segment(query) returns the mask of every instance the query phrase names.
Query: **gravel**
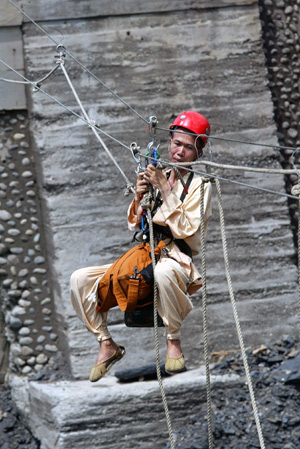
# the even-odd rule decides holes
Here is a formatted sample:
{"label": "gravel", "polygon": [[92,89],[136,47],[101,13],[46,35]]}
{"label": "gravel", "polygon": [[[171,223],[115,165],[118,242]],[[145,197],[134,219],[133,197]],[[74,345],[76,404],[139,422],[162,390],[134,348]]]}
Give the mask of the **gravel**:
{"label": "gravel", "polygon": [[[247,355],[265,447],[271,449],[300,449],[300,344],[286,336],[284,340],[273,344],[264,345],[254,350],[248,349]],[[214,445],[214,449],[252,449],[261,447],[249,394],[248,386],[246,384],[242,387],[212,389],[211,393],[212,409],[212,426]],[[206,404],[202,404],[200,412],[187,419],[187,424],[176,433],[176,449],[208,449],[207,410]],[[244,375],[244,369],[240,352],[232,354],[216,365],[212,372],[217,374],[232,373]],[[169,442],[165,448],[170,448]]]}

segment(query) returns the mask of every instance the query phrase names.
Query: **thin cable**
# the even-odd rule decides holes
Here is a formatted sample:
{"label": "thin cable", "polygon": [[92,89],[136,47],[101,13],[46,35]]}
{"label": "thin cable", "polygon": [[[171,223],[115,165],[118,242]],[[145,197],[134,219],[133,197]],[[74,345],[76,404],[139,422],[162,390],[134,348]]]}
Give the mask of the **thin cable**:
{"label": "thin cable", "polygon": [[[99,78],[92,72],[87,68],[78,60],[64,47],[65,51],[77,64],[81,66],[82,69],[88,73],[102,85],[106,89],[120,101],[130,110],[140,118],[146,123],[149,124],[149,121],[140,114],[124,100],[115,92],[111,89]],[[7,0],[29,20],[36,26],[38,27],[40,31],[46,35],[57,47],[59,43],[35,21],[17,5],[11,0]]]}
{"label": "thin cable", "polygon": [[[185,170],[199,174],[203,176],[208,176],[213,179],[216,179],[235,184],[245,187],[254,189],[260,191],[264,191],[264,192],[286,197],[298,200],[300,199],[296,196],[285,193],[272,190],[261,187],[259,187],[234,180],[215,175],[201,171],[185,167]],[[160,163],[164,166],[178,167],[179,165],[167,161],[161,160],[160,159]],[[139,153],[138,152],[139,155],[144,157],[145,156]],[[154,159],[148,156],[147,156],[150,159]]]}
{"label": "thin cable", "polygon": [[199,160],[194,162],[178,163],[181,167],[195,166],[201,165],[218,168],[226,170],[233,170],[249,172],[263,173],[272,174],[281,174],[285,175],[292,174],[299,174],[299,170],[294,166],[296,168],[290,169],[280,169],[258,168],[246,166],[237,166],[225,164],[221,164],[203,160],[201,161]]}
{"label": "thin cable", "polygon": [[[146,123],[149,124],[149,121],[140,114],[124,100],[115,92],[111,89],[99,78],[92,72],[86,67],[76,58],[64,47],[66,54],[72,58],[76,63],[82,67],[82,69],[92,76],[95,79],[106,89],[120,101],[129,109],[141,119]],[[265,144],[261,143],[221,137],[202,135],[200,134],[196,137],[206,137],[206,138],[224,141],[240,143],[259,146],[262,146],[280,150],[282,149],[291,150],[295,150],[295,147],[273,145],[271,144]],[[61,45],[33,19],[23,10],[11,0],[7,0],[29,20],[57,46]],[[157,126],[157,129],[165,131],[170,132],[170,129]],[[193,134],[191,133],[185,133],[188,134]]]}
{"label": "thin cable", "polygon": [[[266,144],[258,142],[247,141],[236,139],[220,137],[218,137],[210,135],[209,136],[205,134],[199,134],[195,137],[204,137],[208,139],[212,139],[224,141],[240,143],[258,146],[262,146],[280,150],[282,149],[291,150],[300,149],[299,147],[280,146],[278,145]],[[157,129],[170,133],[170,129],[168,128],[158,127],[157,125]],[[186,134],[195,136],[195,133],[183,131],[184,130],[179,130],[181,131],[176,131],[185,134]]]}
{"label": "thin cable", "polygon": [[36,85],[31,81],[29,80],[19,72],[13,68],[8,64],[1,59],[0,58],[0,63],[1,63],[18,75],[30,84],[35,88],[36,88],[43,93],[49,98],[75,116],[86,123],[89,127],[93,127],[94,128],[109,138],[125,148],[131,151],[130,147],[120,141],[107,133],[100,128],[86,120],[86,119],[78,114],[67,106],[62,103],[44,90],[40,87]]}
{"label": "thin cable", "polygon": [[[39,86],[46,80],[57,70],[58,66],[57,64],[56,66],[49,71],[44,77],[37,81],[32,83],[36,86]],[[14,80],[10,79],[0,78],[0,81],[11,82],[9,83],[26,84],[26,85],[31,83],[26,81],[22,81]]]}
{"label": "thin cable", "polygon": [[[120,166],[107,147],[104,142],[101,138],[98,133],[92,125],[91,129],[96,137],[98,141],[99,141],[106,153],[110,158],[120,173],[123,177],[127,184],[128,189],[130,189],[134,194],[134,189],[131,182],[129,180],[123,171]],[[63,59],[61,57],[58,61],[58,62],[71,89],[76,100],[82,111],[87,122],[91,125],[91,120],[84,108],[72,83],[65,68]]]}

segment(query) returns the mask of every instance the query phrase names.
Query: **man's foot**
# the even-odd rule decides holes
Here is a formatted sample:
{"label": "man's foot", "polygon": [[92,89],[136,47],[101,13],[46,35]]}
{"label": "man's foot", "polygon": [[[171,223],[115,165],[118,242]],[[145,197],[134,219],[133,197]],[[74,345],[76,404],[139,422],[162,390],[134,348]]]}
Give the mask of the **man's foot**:
{"label": "man's foot", "polygon": [[100,349],[97,358],[96,363],[92,369],[90,375],[89,379],[91,382],[95,382],[99,380],[106,375],[115,363],[122,359],[126,352],[124,347],[118,345],[111,339],[100,342]]}
{"label": "man's foot", "polygon": [[176,374],[181,372],[186,371],[186,368],[183,354],[182,353],[180,340],[179,339],[177,340],[167,340],[167,353],[165,365],[165,371],[169,374]]}

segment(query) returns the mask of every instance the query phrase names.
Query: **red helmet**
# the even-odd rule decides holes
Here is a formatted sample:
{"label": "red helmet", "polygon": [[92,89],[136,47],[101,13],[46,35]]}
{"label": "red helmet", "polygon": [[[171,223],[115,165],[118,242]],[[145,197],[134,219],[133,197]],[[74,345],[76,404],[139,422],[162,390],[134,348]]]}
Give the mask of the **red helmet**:
{"label": "red helmet", "polygon": [[[210,125],[207,119],[202,115],[194,111],[186,111],[178,116],[170,127],[170,130],[174,130],[175,128],[180,127],[192,132],[198,135],[200,134],[210,136]],[[207,142],[207,138],[203,137],[199,137],[202,139],[204,146]]]}

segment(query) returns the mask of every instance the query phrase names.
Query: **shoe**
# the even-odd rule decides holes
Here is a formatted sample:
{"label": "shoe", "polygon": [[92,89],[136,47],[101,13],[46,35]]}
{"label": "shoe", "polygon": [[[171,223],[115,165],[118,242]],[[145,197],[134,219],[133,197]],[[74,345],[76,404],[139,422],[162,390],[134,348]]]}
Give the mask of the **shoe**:
{"label": "shoe", "polygon": [[184,357],[182,353],[181,356],[178,358],[173,358],[167,355],[166,358],[165,366],[165,370],[167,373],[172,375],[175,374],[186,371],[186,369]]}
{"label": "shoe", "polygon": [[118,345],[117,349],[113,355],[107,359],[96,365],[92,368],[89,379],[91,382],[95,382],[99,380],[103,377],[105,376],[115,363],[122,359],[126,352],[124,347]]}

